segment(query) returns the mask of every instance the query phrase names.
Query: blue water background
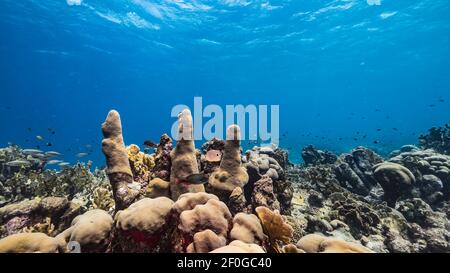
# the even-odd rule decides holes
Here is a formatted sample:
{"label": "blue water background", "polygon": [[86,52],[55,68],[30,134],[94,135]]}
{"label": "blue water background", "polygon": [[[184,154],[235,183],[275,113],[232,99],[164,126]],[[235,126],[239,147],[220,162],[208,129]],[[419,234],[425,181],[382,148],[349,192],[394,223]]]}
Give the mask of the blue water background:
{"label": "blue water background", "polygon": [[[367,145],[384,155],[404,144],[416,143],[418,135],[431,127],[450,122],[450,2],[446,0],[333,0],[252,1],[248,0],[197,1],[177,0],[82,0],[1,0],[0,8],[0,144],[5,147],[9,141],[29,149],[39,145],[43,149],[63,152],[65,161],[77,162],[76,153],[89,151],[89,156],[81,160],[93,160],[95,165],[103,165],[100,125],[110,109],[116,109],[121,113],[126,144],[142,144],[145,139],[158,140],[161,134],[170,131],[174,119],[170,115],[171,108],[178,103],[192,105],[194,96],[202,96],[204,104],[253,104],[280,105],[281,147],[291,148],[291,158],[298,162],[300,149],[308,143],[341,153],[359,145]],[[35,135],[42,135],[46,140],[38,141]],[[51,142],[53,147],[45,147],[46,142]]]}

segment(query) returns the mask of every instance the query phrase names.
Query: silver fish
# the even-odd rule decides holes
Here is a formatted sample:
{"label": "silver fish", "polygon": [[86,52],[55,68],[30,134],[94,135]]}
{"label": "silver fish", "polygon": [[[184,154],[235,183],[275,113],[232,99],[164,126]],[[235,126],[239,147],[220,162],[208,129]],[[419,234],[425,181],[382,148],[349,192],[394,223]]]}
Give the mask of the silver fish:
{"label": "silver fish", "polygon": [[70,163],[66,162],[62,162],[58,164],[60,167],[68,166]]}
{"label": "silver fish", "polygon": [[45,153],[45,156],[48,158],[53,157],[57,157],[62,155],[58,152],[54,151],[49,151]]}
{"label": "silver fish", "polygon": [[38,154],[43,152],[41,150],[33,149],[25,149],[21,151],[24,152],[22,153],[29,155]]}
{"label": "silver fish", "polygon": [[88,155],[88,153],[79,153],[76,155],[79,159],[80,158],[84,157]]}
{"label": "silver fish", "polygon": [[37,134],[36,139],[39,141],[43,141],[44,139],[42,136],[38,135]]}
{"label": "silver fish", "polygon": [[58,164],[63,162],[60,160],[51,160],[47,162],[47,164],[52,165]]}
{"label": "silver fish", "polygon": [[15,160],[13,161],[8,162],[4,165],[12,167],[20,167],[25,166],[23,167],[29,166],[32,164],[28,161],[24,160]]}

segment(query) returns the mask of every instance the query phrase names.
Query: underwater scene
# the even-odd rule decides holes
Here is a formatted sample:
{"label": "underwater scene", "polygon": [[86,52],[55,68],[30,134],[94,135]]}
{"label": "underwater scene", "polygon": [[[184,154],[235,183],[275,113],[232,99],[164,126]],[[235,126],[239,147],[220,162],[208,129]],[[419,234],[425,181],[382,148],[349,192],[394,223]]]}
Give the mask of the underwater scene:
{"label": "underwater scene", "polygon": [[450,253],[450,2],[445,0],[11,0],[0,0],[0,253],[261,253],[285,255],[295,253]]}

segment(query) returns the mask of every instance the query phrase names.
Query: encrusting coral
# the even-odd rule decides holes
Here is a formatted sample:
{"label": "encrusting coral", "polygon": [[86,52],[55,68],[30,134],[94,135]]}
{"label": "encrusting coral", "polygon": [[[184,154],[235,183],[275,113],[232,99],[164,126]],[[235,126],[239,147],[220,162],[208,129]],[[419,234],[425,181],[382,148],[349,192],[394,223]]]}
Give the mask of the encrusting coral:
{"label": "encrusting coral", "polygon": [[130,164],[131,170],[133,174],[134,181],[138,182],[143,188],[147,185],[151,178],[151,172],[155,165],[154,158],[150,155],[141,152],[139,146],[132,144],[126,147],[128,157]]}
{"label": "encrusting coral", "polygon": [[193,136],[193,125],[192,116],[190,110],[186,109],[178,115],[178,133],[176,146],[174,150],[172,150],[170,156],[171,160],[170,188],[172,200],[177,200],[181,194],[189,192],[204,192],[205,190],[203,185],[194,185],[187,183],[186,179],[191,175],[199,173],[199,170]]}
{"label": "encrusting coral", "polygon": [[222,159],[221,160],[220,167],[211,174],[209,178],[209,184],[212,188],[212,192],[219,196],[222,200],[226,200],[234,189],[238,187],[243,188],[248,181],[249,177],[245,168],[242,166],[240,141],[241,135],[239,126],[235,125],[230,125],[227,130],[227,135]]}
{"label": "encrusting coral", "polygon": [[58,239],[53,238],[43,233],[19,233],[7,237],[0,240],[0,253],[53,253],[64,252],[63,248],[60,244]]}
{"label": "encrusting coral", "polygon": [[315,234],[311,234],[303,237],[297,244],[297,248],[301,249],[307,253],[372,253],[374,252],[364,246],[342,240],[341,239],[331,238]]}
{"label": "encrusting coral", "polygon": [[173,145],[172,140],[167,134],[163,134],[160,139],[160,143],[158,144],[156,152],[154,156],[154,160],[155,164],[154,168],[152,170],[153,178],[159,178],[165,181],[169,181],[170,179],[171,165],[171,161],[170,154],[173,149]]}
{"label": "encrusting coral", "polygon": [[122,126],[119,113],[114,110],[109,112],[105,122],[102,125],[103,138],[102,145],[102,149],[107,161],[107,172],[112,188],[115,200],[116,210],[124,209],[125,208],[132,204],[139,194],[139,190],[131,186],[133,182],[133,174],[131,170],[122,134]]}

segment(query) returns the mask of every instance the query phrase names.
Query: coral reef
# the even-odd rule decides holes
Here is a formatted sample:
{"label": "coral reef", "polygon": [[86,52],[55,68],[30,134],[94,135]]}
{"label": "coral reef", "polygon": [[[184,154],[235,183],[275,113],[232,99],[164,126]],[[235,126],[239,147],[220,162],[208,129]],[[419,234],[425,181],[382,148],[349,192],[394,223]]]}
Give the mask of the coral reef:
{"label": "coral reef", "polygon": [[152,170],[153,174],[153,178],[159,178],[165,181],[170,181],[171,161],[170,155],[173,148],[172,140],[167,134],[163,134],[160,139],[160,143],[158,144],[154,159],[155,166]]}
{"label": "coral reef", "polygon": [[338,239],[326,237],[319,235],[311,234],[304,237],[297,242],[297,247],[307,253],[372,253],[374,252],[364,246]]}
{"label": "coral reef", "polygon": [[420,136],[419,139],[419,144],[422,148],[427,149],[432,149],[439,153],[450,155],[450,124],[446,124],[441,127],[434,127],[429,129],[428,133]]}
{"label": "coral reef", "polygon": [[363,147],[358,147],[347,154],[340,155],[334,167],[336,177],[344,187],[360,195],[368,195],[377,186],[377,182],[374,178],[372,172],[374,165],[381,163],[383,159],[373,151]]}
{"label": "coral reef", "polygon": [[139,147],[134,144],[130,144],[126,149],[128,158],[133,176],[134,181],[140,184],[142,189],[149,183],[151,176],[151,172],[155,165],[154,158],[150,155],[141,152]]}
{"label": "coral reef", "polygon": [[44,232],[48,235],[53,236],[59,232],[67,228],[74,217],[80,213],[80,206],[69,202],[67,198],[63,197],[47,197],[43,198],[37,198],[30,200],[25,200],[21,202],[8,205],[0,208],[0,225],[2,226],[2,230],[0,230],[0,237],[4,237],[10,235],[22,232],[34,232],[39,231]]}
{"label": "coral reef", "polygon": [[[279,149],[274,150],[273,147],[254,147],[253,149],[246,152],[246,166],[249,177],[249,182],[244,188],[245,197],[247,201],[256,200],[260,198],[254,198],[255,195],[258,195],[258,189],[268,189],[266,185],[270,184],[269,179],[271,180],[273,189],[273,194],[278,202],[273,203],[279,203],[281,213],[285,214],[289,214],[289,213],[293,191],[291,183],[286,180],[284,168],[283,169],[275,158],[280,152],[275,152]],[[259,182],[260,186],[255,190],[255,184]],[[263,179],[264,174],[267,176]],[[278,208],[276,204],[274,208]],[[267,194],[272,196],[272,193]],[[268,195],[264,193],[262,195]],[[254,210],[257,207],[253,207]]]}
{"label": "coral reef", "polygon": [[306,164],[296,165],[289,162],[287,151],[271,146],[255,147],[241,155],[239,126],[233,125],[228,128],[226,140],[213,139],[205,143],[199,152],[194,146],[192,116],[188,109],[179,114],[177,145],[172,150],[172,140],[166,135],[162,136],[154,154],[142,153],[137,145],[124,146],[120,116],[116,111],[111,111],[102,126],[104,138],[102,144],[107,164],[107,169],[90,171],[90,163],[67,166],[58,171],[44,169],[48,157],[36,150],[23,150],[14,145],[0,150],[0,252],[71,252],[75,251],[100,253],[109,252],[250,253],[327,253],[450,252],[450,156],[445,154],[446,129],[432,129],[429,135],[421,137],[421,148],[411,145],[404,146],[384,158],[367,148],[359,147],[339,156],[310,146],[304,148],[302,154]]}
{"label": "coral reef", "polygon": [[319,150],[314,147],[315,146],[309,145],[305,147],[304,147],[301,154],[305,164],[308,166],[309,165],[327,164],[331,164],[335,163],[338,158],[336,155],[328,151]]}

